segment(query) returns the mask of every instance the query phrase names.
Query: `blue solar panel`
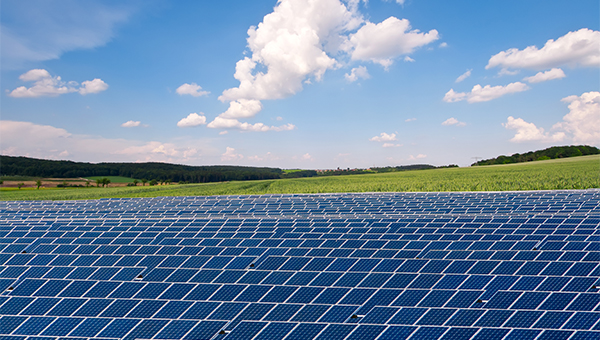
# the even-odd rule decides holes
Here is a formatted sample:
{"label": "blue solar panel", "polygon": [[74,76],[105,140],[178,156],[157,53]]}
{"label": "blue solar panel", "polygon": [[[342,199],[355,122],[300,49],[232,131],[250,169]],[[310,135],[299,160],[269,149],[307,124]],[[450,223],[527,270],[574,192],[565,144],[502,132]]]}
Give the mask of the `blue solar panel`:
{"label": "blue solar panel", "polygon": [[67,202],[0,202],[0,338],[38,339],[80,338],[231,339],[441,339],[597,339],[600,335],[600,265],[600,191],[577,191],[486,193],[400,193],[234,196],[125,199]]}

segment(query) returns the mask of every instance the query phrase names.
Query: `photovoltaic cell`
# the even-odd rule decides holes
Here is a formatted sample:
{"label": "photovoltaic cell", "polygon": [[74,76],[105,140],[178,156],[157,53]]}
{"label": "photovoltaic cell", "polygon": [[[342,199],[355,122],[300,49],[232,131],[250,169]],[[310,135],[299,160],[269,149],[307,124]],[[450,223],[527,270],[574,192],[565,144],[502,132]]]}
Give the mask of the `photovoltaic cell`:
{"label": "photovoltaic cell", "polygon": [[0,202],[0,338],[12,339],[152,338],[157,339],[412,339],[595,339],[600,337],[600,251],[597,231],[600,226],[600,192],[596,190],[532,192],[400,193],[285,195],[106,199],[87,201],[36,201]]}

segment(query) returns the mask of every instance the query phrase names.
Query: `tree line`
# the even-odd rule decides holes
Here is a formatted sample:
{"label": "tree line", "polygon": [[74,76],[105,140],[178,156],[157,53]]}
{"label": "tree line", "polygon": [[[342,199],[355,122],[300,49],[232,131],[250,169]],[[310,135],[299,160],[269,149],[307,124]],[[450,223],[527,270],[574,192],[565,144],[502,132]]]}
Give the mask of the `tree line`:
{"label": "tree line", "polygon": [[510,156],[506,156],[502,155],[491,159],[482,160],[472,164],[472,166],[486,165],[505,164],[517,163],[533,161],[572,157],[588,155],[600,154],[600,149],[592,146],[582,145],[576,146],[557,146],[535,151],[528,152],[523,154],[516,153]]}
{"label": "tree line", "polygon": [[274,179],[281,178],[283,171],[277,168],[233,166],[192,166],[153,162],[145,163],[86,163],[82,162],[46,160],[24,157],[0,156],[0,176],[24,176],[48,178],[73,178],[99,176],[120,176],[139,179],[146,178],[161,181],[198,183],[251,180]]}

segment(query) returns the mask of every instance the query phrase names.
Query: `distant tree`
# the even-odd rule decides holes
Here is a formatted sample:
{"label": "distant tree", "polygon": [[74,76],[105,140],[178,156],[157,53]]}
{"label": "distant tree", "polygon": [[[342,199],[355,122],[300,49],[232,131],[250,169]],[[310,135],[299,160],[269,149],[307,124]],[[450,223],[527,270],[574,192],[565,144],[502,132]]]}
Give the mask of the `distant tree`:
{"label": "distant tree", "polygon": [[143,185],[144,187],[145,185],[148,181],[148,180],[144,178],[144,179],[141,180],[141,181]]}
{"label": "distant tree", "polygon": [[136,185],[140,183],[139,182],[137,179],[134,179],[133,184],[134,186],[138,186]]}
{"label": "distant tree", "polygon": [[102,183],[103,187],[108,186],[109,186],[110,182],[111,183],[110,179],[109,179],[105,177],[105,178],[102,179]]}
{"label": "distant tree", "polygon": [[150,181],[149,184],[151,186],[157,185],[158,183],[159,182],[155,179],[154,179]]}
{"label": "distant tree", "polygon": [[0,185],[4,184],[3,183],[3,180],[0,180]]}
{"label": "distant tree", "polygon": [[18,183],[17,185],[19,190],[20,189],[21,189],[22,186],[24,186],[24,183]]}
{"label": "distant tree", "polygon": [[95,182],[96,182],[96,186],[99,187],[100,187],[101,183],[102,185],[103,183],[102,179],[96,179]]}
{"label": "distant tree", "polygon": [[68,187],[68,185],[67,181],[63,181],[62,185],[64,188]]}
{"label": "distant tree", "polygon": [[42,182],[42,181],[38,179],[36,182],[37,189],[39,190],[40,186],[41,188]]}
{"label": "distant tree", "polygon": [[90,181],[88,180],[86,180],[86,187],[89,187],[90,185]]}

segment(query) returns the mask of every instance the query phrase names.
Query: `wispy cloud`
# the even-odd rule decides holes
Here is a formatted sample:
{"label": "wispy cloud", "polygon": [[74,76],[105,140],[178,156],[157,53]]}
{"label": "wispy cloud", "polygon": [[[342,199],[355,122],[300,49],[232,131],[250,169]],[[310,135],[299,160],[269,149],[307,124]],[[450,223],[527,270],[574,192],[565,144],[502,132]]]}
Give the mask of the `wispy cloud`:
{"label": "wispy cloud", "polygon": [[118,25],[126,22],[137,9],[132,2],[121,2],[108,4],[104,2],[68,0],[34,0],[30,1],[6,1],[2,3],[3,16],[13,18],[2,22],[0,31],[1,50],[2,48],[1,60],[3,68],[13,69],[22,67],[32,62],[57,59],[65,52],[83,49],[90,49],[105,45],[115,36]]}

